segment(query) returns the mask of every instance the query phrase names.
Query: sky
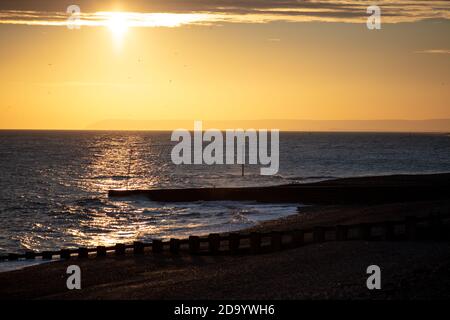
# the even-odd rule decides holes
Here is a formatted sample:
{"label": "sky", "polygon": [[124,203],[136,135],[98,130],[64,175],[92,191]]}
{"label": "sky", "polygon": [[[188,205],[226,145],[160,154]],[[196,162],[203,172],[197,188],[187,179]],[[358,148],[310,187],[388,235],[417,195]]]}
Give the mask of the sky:
{"label": "sky", "polygon": [[[187,120],[225,120],[245,125],[245,121],[265,119],[332,120],[379,120],[396,119],[413,120],[450,118],[450,1],[396,0],[375,1],[339,0],[322,1],[282,0],[136,0],[132,1],[104,0],[97,1],[77,0],[2,0],[0,7],[0,129],[134,129],[135,122],[149,121],[148,129],[171,129]],[[381,8],[381,30],[367,29],[367,6],[376,4]],[[80,15],[68,15],[67,8],[75,3],[80,9]],[[283,130],[283,122],[277,121],[278,129]]]}

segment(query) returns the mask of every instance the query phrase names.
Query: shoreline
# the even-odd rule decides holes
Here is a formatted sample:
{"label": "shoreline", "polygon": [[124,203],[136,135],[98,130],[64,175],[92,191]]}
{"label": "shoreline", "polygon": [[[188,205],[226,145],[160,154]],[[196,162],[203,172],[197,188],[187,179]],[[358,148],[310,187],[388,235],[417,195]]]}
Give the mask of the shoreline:
{"label": "shoreline", "polygon": [[[298,209],[309,212],[311,206],[350,205],[392,203],[416,201],[438,201],[447,199],[447,191],[450,187],[450,173],[446,173],[408,175],[402,174],[379,176],[369,176],[337,178],[307,183],[254,187],[204,188],[132,190],[119,190],[127,197],[137,194],[155,193],[157,197],[166,198],[173,195],[172,201],[160,200],[166,202],[180,202],[179,195],[187,202],[206,201],[230,201],[255,202],[260,205],[270,203],[299,204]],[[218,231],[219,233],[238,232],[244,232],[250,229],[257,229],[259,224],[267,225],[267,221],[274,221],[287,218],[285,216],[260,222],[253,226],[227,231]],[[200,199],[188,200],[184,199],[187,193],[192,193],[196,198],[200,193]],[[236,194],[244,194],[243,199],[234,199]],[[256,195],[257,199],[248,199],[249,195]],[[298,215],[298,210],[287,216]],[[305,195],[311,201],[303,201]],[[192,234],[200,237],[208,234]],[[274,197],[278,197],[277,201],[271,201]],[[338,195],[329,195],[337,191]],[[289,199],[285,202],[287,193]],[[336,199],[341,196],[346,199]],[[189,194],[187,198],[193,198]],[[292,197],[296,197],[293,203]],[[221,199],[210,199],[217,197]]]}
{"label": "shoreline", "polygon": [[[177,255],[163,254],[156,256],[152,254],[98,258],[61,260],[9,272],[0,273],[0,299],[177,299],[383,299],[441,299],[450,297],[450,292],[444,289],[450,285],[450,243],[430,241],[352,241],[328,242],[268,253],[252,255],[198,256],[181,253]],[[431,211],[449,214],[450,200],[441,202],[418,202],[363,206],[334,206],[310,207],[309,211],[285,218],[265,222],[244,232],[287,230],[299,226],[332,225],[338,222],[343,224],[364,221],[375,221],[388,215],[393,220],[406,215],[427,215]],[[383,271],[383,286],[387,291],[369,292],[365,286],[365,269],[372,264],[380,265]],[[65,286],[66,268],[74,264],[80,266],[82,273],[82,290],[69,291]]]}
{"label": "shoreline", "polygon": [[[407,242],[353,240],[340,242],[328,242],[275,252],[254,255],[220,256],[194,256],[183,253],[176,255],[161,254],[157,256],[150,254],[139,256],[130,256],[64,260],[28,267],[24,269],[0,273],[0,299],[26,298],[31,299],[228,299],[301,299],[305,298],[322,299],[351,299],[355,298],[400,299],[449,298],[450,292],[442,289],[450,284],[450,243],[427,241]],[[410,216],[423,217],[436,213],[446,217],[450,216],[450,199],[431,199],[393,202],[389,201],[364,204],[321,204],[305,207],[298,213],[282,218],[262,222],[239,233],[283,231],[299,228],[305,228],[397,220]],[[386,275],[382,284],[390,290],[371,293],[365,287],[365,267],[375,263],[380,264]],[[78,264],[83,271],[83,290],[68,291],[65,285],[67,265]],[[426,184],[446,185],[449,174],[425,177]],[[384,177],[370,177],[365,183],[381,183]],[[411,185],[418,177],[409,177],[401,183]],[[343,185],[354,183],[351,179],[344,179],[339,182]]]}
{"label": "shoreline", "polygon": [[[231,232],[243,234],[254,232],[269,233],[275,231],[287,231],[301,228],[306,229],[310,229],[316,226],[327,227],[364,223],[374,223],[382,221],[393,221],[402,220],[413,213],[418,218],[423,218],[434,212],[447,212],[450,217],[450,201],[425,201],[427,202],[397,203],[382,205],[349,205],[345,206],[339,205],[315,205],[301,207],[301,211],[284,217],[262,221],[257,223],[253,226],[232,231],[218,233],[222,236],[227,235]],[[29,268],[38,267],[43,264],[64,262],[64,259],[56,258],[49,260],[22,260],[16,261],[0,262],[6,266],[10,263],[19,265],[3,271],[0,267],[0,274],[15,271],[24,270]],[[199,234],[200,237],[205,237],[209,234]]]}
{"label": "shoreline", "polygon": [[447,199],[447,191],[450,187],[450,173],[441,173],[440,174],[398,175],[375,176],[344,178],[321,181],[313,183],[294,184],[258,187],[230,187],[210,188],[154,189],[118,190],[108,190],[108,197],[117,199],[136,196],[145,197],[152,201],[175,202],[206,201],[252,201],[276,203],[329,204],[381,203],[405,201],[430,200],[438,200]]}

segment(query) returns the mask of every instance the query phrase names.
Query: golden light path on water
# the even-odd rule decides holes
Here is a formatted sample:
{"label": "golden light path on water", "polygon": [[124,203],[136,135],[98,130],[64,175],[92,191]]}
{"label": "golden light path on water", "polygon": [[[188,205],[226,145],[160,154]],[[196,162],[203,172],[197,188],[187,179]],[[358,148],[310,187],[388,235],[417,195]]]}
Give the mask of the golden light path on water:
{"label": "golden light path on water", "polygon": [[[97,141],[90,146],[96,151],[87,167],[88,177],[100,177],[100,179],[84,179],[79,186],[91,192],[99,192],[106,194],[108,189],[128,189],[149,188],[158,183],[158,176],[156,175],[137,180],[132,177],[139,173],[139,168],[145,168],[143,151],[140,146],[146,144],[140,135],[132,135],[126,138],[110,141],[106,144]],[[80,227],[66,230],[67,235],[81,240],[83,245],[89,246],[106,245],[113,245],[117,243],[131,242],[147,234],[157,234],[162,232],[161,227],[156,224],[153,225],[131,214],[123,214],[130,211],[130,204],[126,201],[115,201],[115,205],[111,207],[104,207],[100,210],[91,214],[92,219],[80,221]],[[111,22],[111,29],[116,39],[126,33],[126,26],[117,25],[124,21],[121,16],[113,16]],[[102,230],[103,232],[84,234],[83,229],[90,230]],[[150,209],[141,209],[137,214],[149,213]],[[112,177],[119,177],[118,181]]]}
{"label": "golden light path on water", "polygon": [[[0,244],[0,254],[11,252],[54,250],[83,246],[112,245],[116,243],[131,243],[136,240],[149,242],[153,239],[186,238],[190,235],[206,235],[210,233],[227,232],[245,229],[263,221],[279,218],[297,213],[302,204],[239,202],[225,201],[172,203],[151,201],[147,198],[108,199],[107,190],[127,187],[131,189],[213,187],[230,186],[259,186],[320,181],[345,176],[360,176],[417,172],[436,172],[449,171],[449,140],[446,135],[376,134],[341,133],[337,134],[312,133],[285,134],[282,140],[280,158],[284,171],[280,176],[267,177],[259,175],[259,167],[246,166],[246,176],[241,178],[241,167],[236,165],[202,166],[179,166],[172,163],[170,154],[174,144],[170,142],[170,132],[99,131],[95,132],[48,132],[2,133],[9,137],[0,148],[4,155],[0,162],[5,169],[1,180],[5,191],[4,201],[0,201],[0,213],[2,217]],[[404,153],[416,156],[412,164],[404,162]],[[364,149],[368,142],[373,144],[371,153]],[[384,136],[388,136],[392,143],[386,146]]]}
{"label": "golden light path on water", "polygon": [[[90,209],[86,211],[84,203],[76,203],[66,207],[66,214],[77,220],[72,227],[65,227],[56,223],[50,226],[46,226],[38,223],[34,227],[39,230],[46,229],[51,233],[58,232],[62,243],[65,239],[77,239],[72,243],[68,243],[66,247],[86,246],[93,247],[100,245],[110,246],[119,243],[130,243],[146,235],[160,234],[170,227],[142,219],[143,214],[150,215],[154,212],[159,215],[164,208],[155,208],[150,205],[144,205],[136,209],[130,201],[111,201],[106,198],[107,190],[112,189],[126,189],[150,188],[159,182],[160,177],[151,170],[146,163],[150,158],[155,158],[161,154],[158,150],[151,151],[147,149],[148,153],[143,151],[146,142],[140,135],[131,135],[124,138],[120,137],[106,141],[101,139],[95,140],[85,149],[89,150],[86,155],[85,166],[86,171],[84,176],[80,177],[77,182],[78,187],[87,192],[101,195],[102,199],[94,199],[99,205],[90,203],[92,199],[87,199]],[[21,245],[25,248],[32,250],[51,238],[43,234],[34,234],[26,235],[20,238]],[[195,225],[185,225],[186,228],[195,227]],[[150,174],[142,174],[145,170]]]}
{"label": "golden light path on water", "polygon": [[[165,133],[132,133],[125,134],[112,132],[92,134],[86,133],[84,137],[74,136],[73,148],[79,148],[78,157],[72,159],[68,158],[61,164],[64,174],[56,177],[54,171],[46,171],[43,180],[55,179],[56,184],[65,186],[55,194],[55,200],[51,199],[50,212],[40,216],[41,220],[33,224],[30,230],[17,236],[20,247],[30,250],[54,250],[62,247],[71,248],[82,246],[93,247],[100,245],[110,246],[119,243],[131,243],[138,240],[165,239],[172,237],[184,238],[194,234],[205,234],[212,232],[235,230],[252,225],[260,218],[265,219],[275,216],[291,214],[296,211],[297,206],[281,204],[232,203],[228,202],[168,203],[150,201],[146,198],[109,199],[107,195],[109,189],[125,189],[178,188],[189,186],[199,186],[191,183],[200,178],[201,186],[208,186],[206,179],[221,184],[220,179],[215,169],[208,167],[196,168],[190,167],[180,168],[170,161],[170,152],[172,145],[167,142],[170,137]],[[238,165],[224,170],[225,178],[223,184],[241,179]],[[70,190],[69,195],[64,192],[65,188]]]}
{"label": "golden light path on water", "polygon": [[[101,204],[98,209],[90,210],[84,219],[80,219],[76,227],[60,230],[66,237],[72,239],[78,239],[76,245],[93,247],[100,245],[110,246],[119,243],[129,243],[153,234],[157,238],[164,238],[175,230],[186,230],[188,235],[188,230],[201,227],[205,224],[188,220],[178,221],[177,215],[189,213],[185,208],[167,203],[154,203],[144,199],[131,199],[119,200],[105,199],[108,189],[147,189],[156,187],[164,184],[168,177],[161,174],[162,170],[177,173],[174,169],[168,170],[169,161],[167,151],[169,146],[161,146],[161,142],[155,141],[139,134],[125,136],[105,141],[101,139],[93,141],[88,148],[92,151],[91,156],[86,164],[86,175],[78,180],[78,186],[88,192],[102,194]],[[69,209],[75,216],[79,216],[80,206],[76,205]]]}

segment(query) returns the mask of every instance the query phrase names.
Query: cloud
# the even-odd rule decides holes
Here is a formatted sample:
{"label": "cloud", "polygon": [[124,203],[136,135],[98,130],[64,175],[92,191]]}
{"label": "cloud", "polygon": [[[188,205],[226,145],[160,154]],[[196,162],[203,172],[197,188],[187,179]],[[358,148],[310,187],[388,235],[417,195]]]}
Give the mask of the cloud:
{"label": "cloud", "polygon": [[[411,22],[427,19],[450,19],[450,1],[420,0],[380,0],[376,1],[354,0],[208,0],[137,0],[119,2],[115,0],[79,0],[75,2],[80,6],[82,13],[79,24],[83,26],[101,26],[107,23],[108,16],[106,12],[119,10],[126,12],[126,20],[131,27],[179,26],[185,24],[259,23],[264,23],[276,21],[297,22],[314,21],[360,23],[365,23],[368,16],[366,10],[369,5],[380,5],[383,23]],[[0,24],[49,25],[61,26],[67,24],[66,8],[74,1],[56,0],[16,0],[16,1],[0,1]]]}
{"label": "cloud", "polygon": [[450,54],[450,50],[446,49],[429,49],[427,50],[417,51],[414,53],[425,54]]}

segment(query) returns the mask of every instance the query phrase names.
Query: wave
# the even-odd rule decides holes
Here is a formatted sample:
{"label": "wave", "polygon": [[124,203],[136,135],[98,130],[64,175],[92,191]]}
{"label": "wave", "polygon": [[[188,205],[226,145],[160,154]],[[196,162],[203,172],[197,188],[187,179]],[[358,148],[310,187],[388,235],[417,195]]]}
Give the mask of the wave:
{"label": "wave", "polygon": [[129,176],[119,175],[97,175],[99,176],[95,176],[89,177],[89,179],[96,180],[102,180],[106,179],[117,180],[125,180],[129,178]]}
{"label": "wave", "polygon": [[285,177],[285,179],[290,180],[302,181],[311,180],[324,180],[337,179],[340,177],[334,176],[309,176],[303,177],[300,176],[296,177]]}
{"label": "wave", "polygon": [[103,199],[97,197],[93,197],[91,198],[84,198],[76,200],[73,203],[77,206],[104,206],[105,204]]}

